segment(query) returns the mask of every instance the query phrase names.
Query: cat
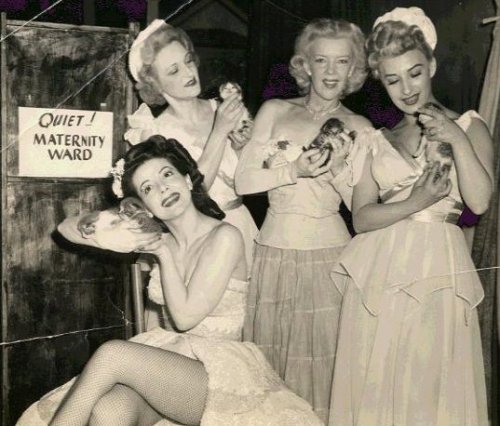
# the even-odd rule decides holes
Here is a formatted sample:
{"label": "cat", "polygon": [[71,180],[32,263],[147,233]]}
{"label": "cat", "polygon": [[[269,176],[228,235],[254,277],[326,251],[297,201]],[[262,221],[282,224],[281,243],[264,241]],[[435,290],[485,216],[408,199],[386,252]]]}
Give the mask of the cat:
{"label": "cat", "polygon": [[145,233],[157,233],[162,232],[162,226],[146,209],[141,201],[134,197],[127,197],[121,201],[119,207],[112,208],[102,211],[94,211],[82,216],[79,221],[77,227],[84,238],[88,238],[92,235],[102,230],[109,230],[114,228],[124,221],[129,222],[133,227]]}
{"label": "cat", "polygon": [[[234,130],[229,133],[228,137],[233,145],[234,150],[241,149],[239,142],[235,139],[234,134],[240,132],[240,133],[249,128],[253,126],[253,119],[248,110],[244,105],[243,113],[239,121]],[[239,94],[240,100],[242,100],[242,90],[241,86],[237,83],[233,81],[227,81],[219,86],[219,96],[222,101],[226,99],[230,96],[235,93]]]}
{"label": "cat", "polygon": [[[333,139],[343,132],[345,131],[345,124],[340,120],[336,118],[329,118],[322,126],[318,134],[312,142],[308,146],[303,148],[304,152],[313,149],[319,149],[321,156],[327,149],[329,152],[328,157],[323,165],[327,164],[330,159],[333,148]],[[356,132],[351,130],[348,134],[351,139],[354,139],[356,136]]]}
{"label": "cat", "polygon": [[[440,166],[433,180],[436,181],[445,173],[452,169],[451,168],[453,163],[453,153],[451,145],[449,143],[440,141],[430,140],[423,134],[416,152],[412,156],[417,159],[425,153],[425,161],[431,165],[437,162]],[[432,119],[433,118],[421,112],[418,117],[419,122],[424,123]],[[438,104],[428,102],[424,107],[433,107],[441,111],[443,110]]]}

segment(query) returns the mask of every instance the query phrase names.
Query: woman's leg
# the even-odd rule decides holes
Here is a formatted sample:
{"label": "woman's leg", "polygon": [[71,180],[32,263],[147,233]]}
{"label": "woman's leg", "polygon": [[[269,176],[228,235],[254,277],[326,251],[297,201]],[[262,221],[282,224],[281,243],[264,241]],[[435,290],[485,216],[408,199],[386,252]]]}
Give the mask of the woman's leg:
{"label": "woman's leg", "polygon": [[208,377],[202,363],[182,355],[157,348],[127,341],[110,341],[102,345],[90,360],[62,403],[51,423],[53,426],[70,424],[75,426],[88,424],[94,405],[117,384],[123,384],[134,390],[162,415],[184,424],[198,424],[203,414],[208,390]]}
{"label": "woman's leg", "polygon": [[112,390],[102,397],[95,405],[91,415],[89,425],[94,426],[150,426],[160,421],[163,417],[156,411],[136,392],[132,389],[124,385],[115,385]]}

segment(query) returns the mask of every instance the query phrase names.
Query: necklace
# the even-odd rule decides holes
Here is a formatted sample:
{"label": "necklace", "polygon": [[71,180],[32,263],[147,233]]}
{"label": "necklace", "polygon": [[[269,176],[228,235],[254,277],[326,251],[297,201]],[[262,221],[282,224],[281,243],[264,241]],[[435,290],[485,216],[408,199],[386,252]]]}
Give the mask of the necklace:
{"label": "necklace", "polygon": [[323,117],[328,114],[330,114],[338,110],[342,105],[340,101],[333,107],[317,111],[313,110],[310,106],[305,97],[304,99],[304,106],[308,112],[312,115],[312,119],[316,121],[321,119]]}

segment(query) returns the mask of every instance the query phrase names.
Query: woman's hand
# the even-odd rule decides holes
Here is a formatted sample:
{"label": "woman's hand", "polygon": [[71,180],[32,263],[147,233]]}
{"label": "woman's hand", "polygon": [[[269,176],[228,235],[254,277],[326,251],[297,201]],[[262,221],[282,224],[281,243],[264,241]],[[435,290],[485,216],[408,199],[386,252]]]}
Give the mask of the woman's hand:
{"label": "woman's hand", "polygon": [[312,177],[313,178],[318,176],[330,170],[332,162],[332,158],[325,164],[327,160],[330,153],[327,149],[322,153],[317,149],[312,149],[304,152],[294,161],[297,177],[302,178]]}
{"label": "woman's hand", "polygon": [[446,142],[452,145],[468,139],[467,136],[457,123],[448,117],[445,112],[433,106],[427,106],[419,109],[419,122],[423,125],[425,135],[429,140],[434,141]]}
{"label": "woman's hand", "polygon": [[230,132],[234,130],[244,111],[244,106],[241,100],[241,96],[235,93],[224,100],[218,108],[216,114],[214,126],[214,131],[220,132],[225,135],[229,134]]}
{"label": "woman's hand", "polygon": [[112,228],[98,229],[91,237],[100,248],[122,253],[127,253],[137,251],[141,247],[149,246],[149,245],[161,240],[161,233],[145,233],[135,228],[125,221],[122,221]]}
{"label": "woman's hand", "polygon": [[160,234],[160,238],[145,242],[145,243],[138,246],[134,250],[135,252],[140,253],[145,253],[155,255],[158,259],[167,257],[171,258],[171,253],[169,248],[164,239]]}
{"label": "woman's hand", "polygon": [[415,184],[409,197],[416,201],[421,210],[422,210],[434,204],[444,198],[450,193],[452,186],[451,182],[448,177],[449,173],[449,169],[445,170],[444,172],[440,170],[440,164],[437,162],[431,166],[424,169],[424,173],[420,177]]}
{"label": "woman's hand", "polygon": [[331,144],[333,149],[331,153],[331,170],[334,176],[335,176],[343,170],[346,165],[346,159],[351,152],[354,140],[348,131],[345,130],[331,140]]}
{"label": "woman's hand", "polygon": [[248,142],[250,140],[253,126],[253,121],[244,121],[242,127],[237,130],[234,130],[229,133],[229,138],[231,141],[231,145],[234,151],[238,151],[242,149]]}

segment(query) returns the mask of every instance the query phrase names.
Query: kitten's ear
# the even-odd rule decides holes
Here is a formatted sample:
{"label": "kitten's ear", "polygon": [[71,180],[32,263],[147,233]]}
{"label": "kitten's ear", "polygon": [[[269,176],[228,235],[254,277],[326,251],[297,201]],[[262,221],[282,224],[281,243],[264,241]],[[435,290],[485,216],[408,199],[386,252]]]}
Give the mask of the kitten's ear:
{"label": "kitten's ear", "polygon": [[146,207],[140,199],[133,197],[127,197],[120,202],[120,213],[130,218],[134,216],[138,213],[145,213],[150,214],[149,210]]}
{"label": "kitten's ear", "polygon": [[82,235],[82,237],[87,238],[95,233],[96,229],[95,224],[98,220],[99,212],[93,212],[83,215],[77,224],[77,228]]}

